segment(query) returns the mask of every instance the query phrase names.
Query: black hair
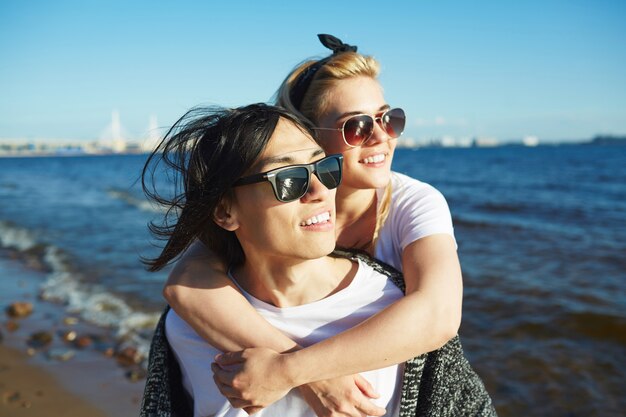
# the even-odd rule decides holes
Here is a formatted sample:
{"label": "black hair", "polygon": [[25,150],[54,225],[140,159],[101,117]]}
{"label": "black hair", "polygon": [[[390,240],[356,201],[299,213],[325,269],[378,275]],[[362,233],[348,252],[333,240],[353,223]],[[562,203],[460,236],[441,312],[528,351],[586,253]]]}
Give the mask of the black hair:
{"label": "black hair", "polygon": [[[158,271],[180,255],[197,238],[221,258],[226,265],[237,265],[243,262],[244,254],[234,232],[225,230],[214,222],[213,215],[223,198],[229,194],[233,185],[256,161],[265,148],[281,118],[288,120],[313,138],[313,131],[310,125],[281,108],[264,104],[254,104],[234,109],[214,108],[196,108],[189,111],[176,122],[149,157],[142,170],[142,186],[147,198],[164,207],[166,211],[161,225],[150,221],[148,226],[152,234],[159,240],[166,242],[158,258],[143,259],[149,271]],[[156,184],[163,180],[162,174],[170,180],[168,196],[158,192]],[[171,182],[175,184],[171,194]]]}

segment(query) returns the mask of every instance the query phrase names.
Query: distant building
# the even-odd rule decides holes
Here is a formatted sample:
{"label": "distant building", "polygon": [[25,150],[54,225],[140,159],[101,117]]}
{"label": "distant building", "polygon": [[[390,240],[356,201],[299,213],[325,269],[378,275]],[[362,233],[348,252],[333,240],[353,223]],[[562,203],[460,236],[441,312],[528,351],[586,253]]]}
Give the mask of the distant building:
{"label": "distant building", "polygon": [[533,146],[538,146],[539,142],[539,140],[537,136],[536,136],[528,135],[530,136],[526,136],[522,139],[522,143],[524,146],[535,147]]}
{"label": "distant building", "polygon": [[473,146],[478,147],[495,147],[500,145],[499,141],[495,138],[487,137],[476,137],[473,142]]}
{"label": "distant building", "polygon": [[142,141],[141,146],[141,150],[144,152],[152,152],[158,145],[161,139],[161,135],[156,116],[150,116],[148,128],[146,138]]}

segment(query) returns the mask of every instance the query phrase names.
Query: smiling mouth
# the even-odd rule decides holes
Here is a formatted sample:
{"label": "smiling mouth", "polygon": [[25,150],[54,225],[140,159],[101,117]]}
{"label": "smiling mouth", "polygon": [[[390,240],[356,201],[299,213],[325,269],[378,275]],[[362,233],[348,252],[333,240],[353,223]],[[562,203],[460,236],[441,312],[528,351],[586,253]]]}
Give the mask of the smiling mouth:
{"label": "smiling mouth", "polygon": [[367,164],[374,164],[379,163],[385,161],[386,157],[386,154],[379,154],[371,156],[370,156],[359,161],[360,163]]}
{"label": "smiling mouth", "polygon": [[326,212],[312,217],[300,223],[300,226],[309,226],[315,224],[326,223],[330,221],[330,212]]}

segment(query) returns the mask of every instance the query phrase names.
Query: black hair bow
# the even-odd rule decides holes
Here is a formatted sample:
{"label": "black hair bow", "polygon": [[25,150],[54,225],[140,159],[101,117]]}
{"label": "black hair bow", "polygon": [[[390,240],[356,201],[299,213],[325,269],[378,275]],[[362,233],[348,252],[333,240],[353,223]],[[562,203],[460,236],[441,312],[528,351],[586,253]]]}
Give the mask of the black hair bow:
{"label": "black hair bow", "polygon": [[295,81],[290,92],[290,98],[294,107],[299,110],[306,92],[313,78],[319,69],[330,60],[330,58],[334,55],[346,52],[357,52],[357,47],[352,45],[346,44],[339,39],[331,35],[325,34],[318,34],[317,36],[322,44],[327,48],[332,50],[333,54],[330,56],[320,60],[306,68]]}
{"label": "black hair bow", "polygon": [[332,50],[334,54],[345,52],[357,52],[357,47],[355,46],[343,43],[340,39],[337,38],[332,35],[326,34],[318,34],[317,36],[322,44],[327,48]]}

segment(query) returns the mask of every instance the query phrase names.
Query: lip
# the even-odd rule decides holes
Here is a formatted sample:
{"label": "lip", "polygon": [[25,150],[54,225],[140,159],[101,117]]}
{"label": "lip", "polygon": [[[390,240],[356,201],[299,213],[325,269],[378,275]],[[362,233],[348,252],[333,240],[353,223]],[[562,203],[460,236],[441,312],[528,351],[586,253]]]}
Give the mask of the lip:
{"label": "lip", "polygon": [[[369,167],[377,167],[385,165],[387,163],[389,156],[389,152],[387,151],[380,151],[378,152],[371,152],[366,156],[360,158],[358,162],[363,165]],[[368,158],[369,158],[378,156],[383,154],[384,158],[383,160],[378,162],[367,163],[364,161]]]}
{"label": "lip", "polygon": [[[307,215],[304,219],[300,221],[299,225],[303,230],[312,231],[325,231],[334,230],[334,211],[329,208],[324,208],[326,209],[321,209],[310,215]],[[320,223],[313,223],[309,225],[306,224],[306,221],[314,217],[317,217],[321,215],[328,215],[328,219]]]}

